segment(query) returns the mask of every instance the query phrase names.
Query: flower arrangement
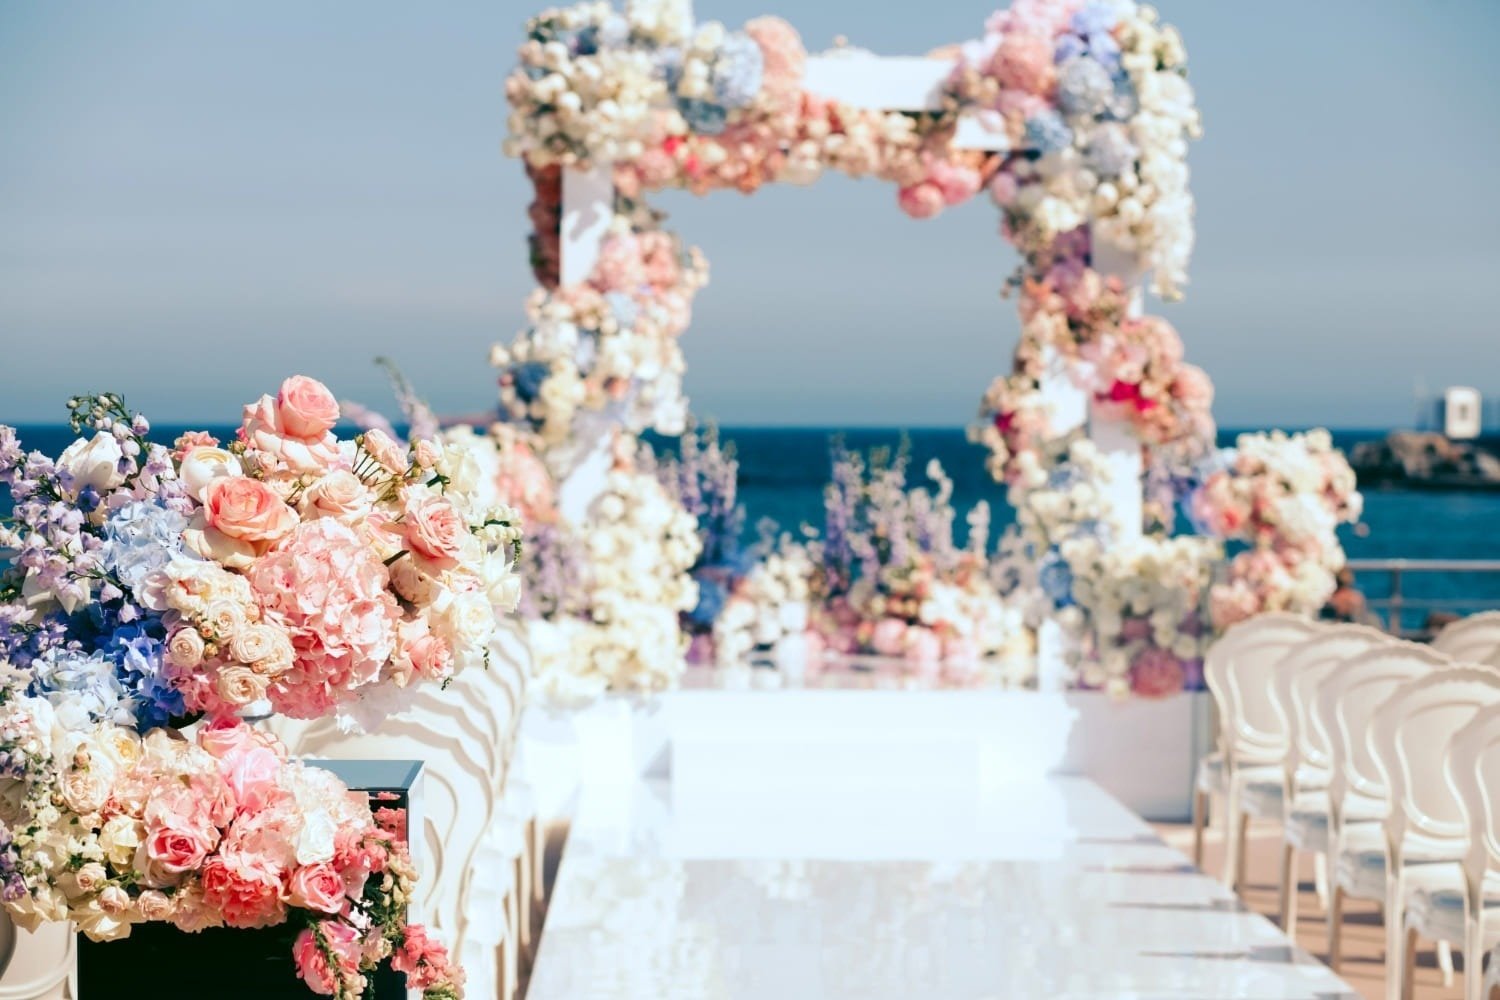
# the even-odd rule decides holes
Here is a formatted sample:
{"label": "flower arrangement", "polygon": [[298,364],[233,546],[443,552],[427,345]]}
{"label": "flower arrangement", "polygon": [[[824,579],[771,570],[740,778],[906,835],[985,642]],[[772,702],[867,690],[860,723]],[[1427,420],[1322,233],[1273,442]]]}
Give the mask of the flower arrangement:
{"label": "flower arrangement", "polygon": [[508,507],[481,498],[471,487],[459,447],[423,439],[405,447],[376,429],[343,441],[334,435],[340,407],[322,383],[296,375],[246,408],[236,440],[224,446],[205,433],[188,433],[170,447],[149,441],[150,423],[109,394],[70,400],[74,432],[88,431],[55,459],[22,452],[13,429],[0,426],[0,479],[14,499],[14,514],[1,526],[0,545],[16,554],[0,579],[0,659],[32,672],[30,693],[50,698],[82,722],[109,721],[143,730],[185,717],[245,713],[264,700],[274,711],[306,719],[355,709],[360,702],[483,664],[498,614],[516,606],[519,523]]}
{"label": "flower arrangement", "polygon": [[1334,574],[1344,565],[1344,555],[1336,534],[1338,524],[1357,522],[1363,508],[1354,472],[1325,429],[1289,435],[1282,432],[1240,435],[1236,446],[1219,457],[1220,468],[1208,475],[1191,500],[1192,514],[1208,531],[1250,546],[1231,561],[1227,580],[1212,588],[1213,623],[1221,629],[1263,610],[1290,610],[1311,615],[1321,608],[1336,587]]}
{"label": "flower arrangement", "polygon": [[622,464],[610,472],[604,490],[591,507],[586,525],[562,523],[544,533],[533,571],[539,584],[534,607],[540,617],[528,623],[539,691],[555,704],[585,702],[608,691],[653,692],[672,686],[684,668],[687,639],[680,629],[679,618],[697,605],[697,585],[689,574],[700,550],[696,520],[664,489],[654,473]]}
{"label": "flower arrangement", "polygon": [[733,591],[714,629],[721,661],[748,653],[771,651],[781,640],[807,629],[813,642],[809,660],[816,665],[823,652],[893,658],[920,672],[966,677],[978,672],[982,660],[1004,651],[1021,629],[1018,614],[1001,602],[989,580],[990,565],[987,553],[989,510],[981,501],[968,516],[968,541],[964,547],[955,544],[952,484],[935,460],[925,470],[937,488],[907,487],[907,456],[877,450],[869,457],[835,447],[832,481],[825,489],[824,529],[805,543],[763,544],[764,558]]}
{"label": "flower arrangement", "polygon": [[703,429],[692,427],[680,439],[678,455],[657,457],[645,452],[646,464],[653,469],[665,489],[679,500],[681,507],[698,521],[699,556],[689,571],[699,587],[697,605],[684,617],[684,628],[696,635],[709,633],[737,579],[744,573],[747,560],[740,541],[746,512],[737,500],[738,465],[732,443],[721,444],[717,429],[711,425]]}
{"label": "flower arrangement", "polygon": [[87,724],[50,698],[25,694],[30,674],[7,669],[0,681],[0,831],[0,899],[15,922],[31,930],[44,921],[72,920],[92,941],[126,938],[136,923],[161,921],[189,933],[212,927],[255,928],[291,923],[299,927],[291,957],[298,975],[314,993],[342,998],[361,997],[367,973],[386,960],[429,1000],[462,997],[463,974],[420,925],[408,925],[403,914],[416,878],[403,837],[405,817],[350,792],[330,773],[290,759],[277,739],[229,717],[201,726],[191,741],[166,728],[139,731],[107,720]]}

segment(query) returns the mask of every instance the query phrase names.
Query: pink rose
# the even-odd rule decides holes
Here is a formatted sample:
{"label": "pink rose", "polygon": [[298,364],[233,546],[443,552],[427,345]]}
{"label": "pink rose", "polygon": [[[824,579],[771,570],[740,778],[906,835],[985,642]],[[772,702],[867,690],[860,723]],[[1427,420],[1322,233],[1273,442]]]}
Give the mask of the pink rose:
{"label": "pink rose", "polygon": [[209,834],[205,827],[195,824],[179,821],[159,826],[149,831],[147,838],[142,847],[155,872],[172,878],[197,869],[215,845],[215,838]]}
{"label": "pink rose", "polygon": [[898,202],[901,209],[912,218],[923,219],[933,217],[941,211],[946,202],[942,189],[935,184],[924,181],[901,189],[898,193]]}
{"label": "pink rose", "polygon": [[338,421],[340,411],[337,401],[325,384],[306,376],[297,375],[287,378],[282,384],[276,400],[281,426],[287,436],[307,441],[318,441],[332,429]]}
{"label": "pink rose", "polygon": [[292,530],[299,522],[297,515],[276,493],[263,483],[246,477],[223,477],[210,482],[205,490],[205,514],[208,525],[231,538],[254,543],[268,543],[276,541]]}
{"label": "pink rose", "polygon": [[448,500],[436,495],[429,495],[406,504],[403,527],[405,540],[412,551],[440,567],[446,568],[456,565],[468,530],[463,518]]}
{"label": "pink rose", "polygon": [[898,657],[904,655],[907,626],[903,621],[895,618],[883,618],[874,625],[869,642],[875,653],[884,656]]}
{"label": "pink rose", "polygon": [[272,750],[261,746],[245,745],[232,750],[219,759],[220,770],[233,795],[238,808],[241,812],[254,812],[264,808],[278,788],[278,780],[282,762]]}
{"label": "pink rose", "polygon": [[1148,647],[1140,652],[1132,662],[1129,673],[1131,690],[1142,697],[1163,697],[1182,691],[1184,687],[1185,675],[1182,662],[1168,651],[1153,647]]}
{"label": "pink rose", "polygon": [[403,474],[408,470],[407,451],[399,443],[379,428],[372,428],[364,433],[361,440],[364,450],[387,471],[394,474]]}
{"label": "pink rose", "polygon": [[276,400],[266,394],[254,403],[245,406],[238,437],[259,462],[272,468],[284,468],[296,472],[322,472],[340,465],[342,460],[337,440],[330,432],[314,438],[301,437],[285,426],[282,411]]}
{"label": "pink rose", "polygon": [[332,865],[326,862],[299,867],[293,874],[288,885],[288,900],[295,906],[331,914],[338,914],[344,909],[346,898],[343,879]]}
{"label": "pink rose", "polygon": [[453,658],[451,648],[443,638],[432,633],[428,621],[423,617],[401,623],[398,629],[397,663],[408,669],[411,674],[431,679],[441,679],[451,675],[453,668]]}
{"label": "pink rose", "polygon": [[250,744],[253,738],[253,730],[240,719],[230,716],[225,716],[213,720],[200,727],[197,737],[198,745],[218,759],[232,751],[243,748]]}
{"label": "pink rose", "polygon": [[416,442],[413,448],[414,459],[417,465],[424,469],[430,469],[434,467],[440,457],[440,451],[434,442],[423,439]]}
{"label": "pink rose", "polygon": [[372,508],[374,499],[370,491],[358,477],[348,470],[334,470],[315,482],[305,490],[301,503],[304,511],[337,518],[349,522],[354,522],[368,515]]}

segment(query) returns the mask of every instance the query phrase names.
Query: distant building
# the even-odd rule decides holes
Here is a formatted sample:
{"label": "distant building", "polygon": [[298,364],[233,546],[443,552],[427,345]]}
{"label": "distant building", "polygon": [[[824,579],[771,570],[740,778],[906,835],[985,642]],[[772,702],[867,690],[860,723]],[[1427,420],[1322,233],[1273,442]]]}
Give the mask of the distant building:
{"label": "distant building", "polygon": [[1483,397],[1479,390],[1471,387],[1450,387],[1444,391],[1441,407],[1441,421],[1444,435],[1451,440],[1473,440],[1479,437],[1483,429]]}

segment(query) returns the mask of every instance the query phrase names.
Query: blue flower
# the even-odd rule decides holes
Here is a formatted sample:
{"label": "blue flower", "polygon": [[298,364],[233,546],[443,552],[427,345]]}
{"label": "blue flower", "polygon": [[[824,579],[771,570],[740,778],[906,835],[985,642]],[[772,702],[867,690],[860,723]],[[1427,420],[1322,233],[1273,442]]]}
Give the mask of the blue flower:
{"label": "blue flower", "polygon": [[142,586],[147,576],[159,569],[182,551],[182,533],[188,522],[184,516],[150,501],[135,501],[124,506],[112,514],[103,526],[103,543],[101,554],[105,566],[139,600]]}
{"label": "blue flower", "polygon": [[610,292],[605,295],[605,299],[618,323],[623,327],[632,327],[638,319],[639,308],[635,301],[628,295],[622,292]]}
{"label": "blue flower", "polygon": [[32,665],[33,677],[28,694],[45,698],[52,703],[62,725],[70,729],[82,728],[99,721],[108,721],[127,726],[135,725],[134,713],[113,659],[101,652],[85,655],[77,652],[56,651],[35,660]]}
{"label": "blue flower", "polygon": [[1118,123],[1101,123],[1089,133],[1084,153],[1085,162],[1094,173],[1103,178],[1117,177],[1133,170],[1138,154],[1137,146],[1131,141],[1127,127]]}
{"label": "blue flower", "polygon": [[123,686],[133,694],[134,712],[141,730],[166,724],[171,717],[184,715],[185,705],[181,692],[171,687],[162,675],[164,649],[158,621],[151,620],[118,628],[104,648],[105,652],[114,657]]}
{"label": "blue flower", "polygon": [[1054,548],[1043,557],[1039,570],[1039,583],[1043,591],[1058,609],[1070,607],[1074,602],[1072,594],[1073,582],[1073,574],[1067,563]]}
{"label": "blue flower", "polygon": [[550,374],[550,366],[539,360],[515,365],[511,370],[517,396],[528,404],[538,398],[543,385]]}
{"label": "blue flower", "polygon": [[764,72],[764,56],[759,44],[740,31],[728,35],[718,53],[712,70],[711,81],[717,102],[728,109],[737,109],[749,105],[761,90]]}
{"label": "blue flower", "polygon": [[692,132],[703,135],[717,135],[723,132],[727,123],[727,109],[721,105],[702,100],[678,98],[678,109]]}
{"label": "blue flower", "polygon": [[695,624],[706,627],[711,626],[721,612],[728,595],[727,589],[723,581],[713,578],[704,578],[699,580],[699,597],[697,605],[689,615],[689,619]]}
{"label": "blue flower", "polygon": [[1108,70],[1093,58],[1081,56],[1062,64],[1058,78],[1058,102],[1066,114],[1077,116],[1097,117],[1106,111],[1114,95],[1114,83]]}
{"label": "blue flower", "polygon": [[1091,3],[1072,15],[1070,26],[1071,30],[1078,35],[1086,36],[1107,35],[1117,22],[1117,18],[1109,3]]}
{"label": "blue flower", "polygon": [[1056,111],[1046,110],[1028,119],[1025,124],[1024,141],[1026,148],[1042,154],[1055,152],[1071,147],[1073,140],[1073,133],[1061,116]]}

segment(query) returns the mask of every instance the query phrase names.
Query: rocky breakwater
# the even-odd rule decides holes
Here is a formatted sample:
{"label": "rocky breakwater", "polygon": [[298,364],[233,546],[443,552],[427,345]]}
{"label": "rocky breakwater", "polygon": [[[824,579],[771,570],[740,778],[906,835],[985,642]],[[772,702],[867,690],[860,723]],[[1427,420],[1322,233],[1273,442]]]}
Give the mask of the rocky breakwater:
{"label": "rocky breakwater", "polygon": [[1500,457],[1492,443],[1455,441],[1439,433],[1400,431],[1389,434],[1383,441],[1368,441],[1357,444],[1350,453],[1350,461],[1363,487],[1383,485],[1453,489],[1500,489]]}

